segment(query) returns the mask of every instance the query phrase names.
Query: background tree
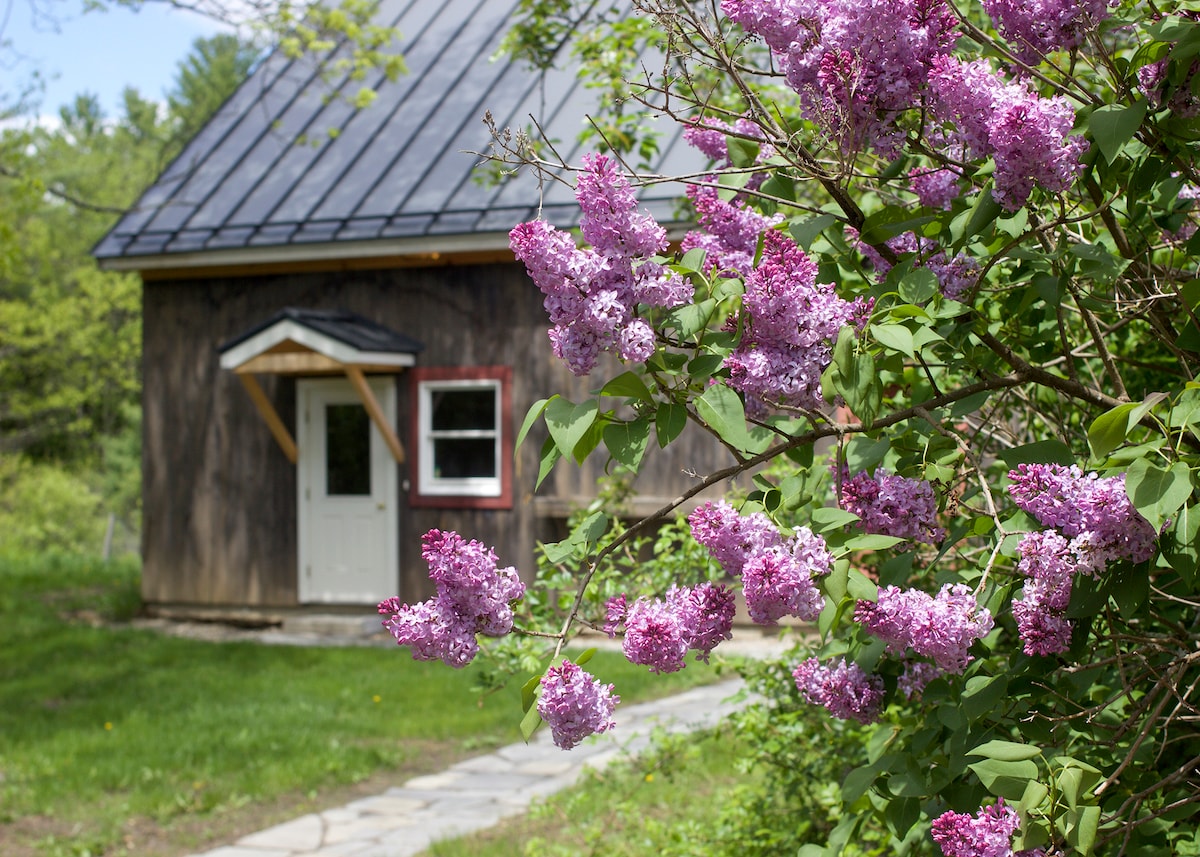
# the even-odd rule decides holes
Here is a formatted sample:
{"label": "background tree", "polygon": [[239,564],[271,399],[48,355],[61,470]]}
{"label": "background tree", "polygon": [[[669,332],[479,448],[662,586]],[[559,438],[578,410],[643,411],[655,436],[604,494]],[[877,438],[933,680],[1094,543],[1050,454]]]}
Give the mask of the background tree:
{"label": "background tree", "polygon": [[[85,94],[60,110],[58,125],[0,131],[1,194],[0,221],[0,455],[7,459],[0,481],[5,501],[0,512],[0,549],[36,549],[44,547],[99,549],[104,516],[95,512],[102,507],[135,531],[140,499],[130,486],[137,483],[140,379],[140,281],[135,274],[99,271],[89,253],[93,245],[178,152],[189,137],[243,80],[258,54],[253,47],[226,34],[198,40],[183,62],[165,107],[127,88],[120,117],[104,117],[96,99]],[[43,521],[55,496],[85,504],[93,513],[48,516],[91,521],[68,539],[47,530]],[[71,486],[50,494],[36,490],[35,484]]]}

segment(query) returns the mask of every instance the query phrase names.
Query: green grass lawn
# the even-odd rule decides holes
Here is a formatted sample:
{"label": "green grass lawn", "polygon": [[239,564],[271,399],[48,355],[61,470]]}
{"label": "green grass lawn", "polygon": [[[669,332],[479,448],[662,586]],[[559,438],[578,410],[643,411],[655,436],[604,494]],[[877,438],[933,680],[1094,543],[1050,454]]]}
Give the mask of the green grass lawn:
{"label": "green grass lawn", "polygon": [[[40,561],[0,562],[0,853],[6,855],[178,855],[320,806],[335,805],[364,789],[379,790],[469,755],[519,739],[519,680],[501,693],[481,697],[473,688],[475,668],[456,671],[439,664],[418,663],[396,648],[333,648],[261,646],[251,643],[209,643],[162,636],[119,624],[136,609],[137,568],[52,557]],[[615,682],[624,701],[632,702],[713,678],[715,674],[698,663],[666,680],[625,663],[619,654],[600,652],[588,667],[605,681]]]}

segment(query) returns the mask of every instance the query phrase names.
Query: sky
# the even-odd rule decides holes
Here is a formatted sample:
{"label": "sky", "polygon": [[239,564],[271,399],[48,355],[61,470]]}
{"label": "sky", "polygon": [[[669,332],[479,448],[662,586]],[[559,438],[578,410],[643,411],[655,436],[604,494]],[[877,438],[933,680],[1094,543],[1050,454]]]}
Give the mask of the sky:
{"label": "sky", "polygon": [[68,0],[54,5],[63,11],[58,32],[44,22],[34,22],[27,0],[0,0],[0,22],[8,3],[12,3],[2,37],[12,44],[0,60],[0,90],[14,91],[30,79],[35,71],[40,71],[46,84],[39,114],[56,116],[59,106],[72,102],[76,95],[86,91],[97,95],[107,116],[119,114],[123,88],[132,85],[146,98],[165,101],[165,92],[172,87],[178,62],[186,56],[195,38],[214,34],[219,29],[215,23],[196,15],[153,3],[137,13],[124,9],[83,13],[83,0]]}

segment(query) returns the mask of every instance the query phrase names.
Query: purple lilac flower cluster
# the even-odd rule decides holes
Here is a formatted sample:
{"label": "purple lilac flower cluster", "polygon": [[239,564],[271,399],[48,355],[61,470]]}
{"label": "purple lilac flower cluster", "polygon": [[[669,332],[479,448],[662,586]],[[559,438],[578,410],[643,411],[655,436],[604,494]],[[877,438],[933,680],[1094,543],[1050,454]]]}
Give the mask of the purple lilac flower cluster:
{"label": "purple lilac flower cluster", "polygon": [[1108,0],[983,0],[984,8],[996,24],[999,31],[1012,47],[1015,55],[1028,65],[1037,65],[1045,55],[1055,50],[1071,50],[1081,43],[1089,31],[1108,15]]}
{"label": "purple lilac flower cluster", "polygon": [[603,629],[611,637],[615,636],[621,624],[626,625],[622,651],[631,663],[645,665],[654,673],[676,672],[684,667],[688,650],[697,651],[697,659],[707,662],[711,652],[720,642],[731,638],[735,604],[734,594],[730,588],[709,582],[704,582],[694,587],[671,586],[664,599],[639,598],[628,606],[624,594],[609,600],[607,607],[607,621]]}
{"label": "purple lilac flower cluster", "polygon": [[941,849],[945,857],[1043,857],[1044,852],[1041,848],[1014,852],[1011,840],[1020,827],[1019,815],[1004,803],[1000,797],[994,805],[982,809],[975,815],[948,811],[932,821],[932,836]]}
{"label": "purple lilac flower cluster", "polygon": [[935,544],[945,538],[945,530],[936,523],[938,505],[932,484],[927,481],[908,478],[879,469],[872,475],[863,471],[848,479],[844,467],[838,506],[859,516],[858,526],[868,533],[885,534],[914,541]]}
{"label": "purple lilac flower cluster", "polygon": [[1064,97],[1042,98],[1023,83],[1009,83],[994,72],[986,59],[965,63],[950,55],[934,57],[929,82],[933,95],[932,116],[954,129],[946,134],[952,143],[956,137],[976,157],[992,157],[995,162],[993,197],[1007,210],[1015,211],[1025,204],[1035,185],[1051,193],[1060,192],[1068,188],[1081,169],[1080,157],[1089,146],[1083,136],[1070,134],[1074,120],[1074,111]]}
{"label": "purple lilac flower cluster", "polygon": [[728,202],[720,198],[717,186],[710,184],[688,185],[686,193],[693,203],[701,229],[689,231],[681,242],[682,252],[698,248],[706,251],[706,265],[710,270],[715,269],[717,275],[746,277],[752,270],[759,237],[782,222],[782,215],[764,216],[755,211],[739,198]]}
{"label": "purple lilac flower cluster", "polygon": [[612,160],[602,155],[584,155],[584,168],[577,182],[576,197],[582,210],[581,230],[591,249],[578,249],[569,235],[540,220],[520,224],[510,232],[510,246],[545,296],[544,304],[554,326],[549,334],[554,352],[577,375],[590,374],[601,351],[613,351],[625,360],[639,362],[649,358],[655,346],[653,329],[635,313],[639,304],[655,307],[677,307],[691,300],[692,288],[684,279],[649,258],[667,247],[666,231],[649,215],[638,213],[635,194]]}
{"label": "purple lilac flower cluster", "polygon": [[897,119],[901,113],[919,104],[933,58],[950,50],[958,34],[955,16],[943,0],[820,0],[803,4],[790,0],[722,0],[725,16],[766,41],[792,88],[800,94],[807,117],[828,129],[846,146],[858,148],[868,144],[887,157],[896,157],[904,141]]}
{"label": "purple lilac flower cluster", "polygon": [[1078,552],[1085,567],[1092,572],[1099,572],[1111,561],[1123,559],[1136,563],[1145,562],[1153,556],[1158,535],[1153,526],[1139,514],[1126,494],[1124,474],[1103,478],[1094,473],[1083,473],[1078,467],[1053,464],[1022,464],[1009,473],[1009,492],[1018,506],[1033,516],[1045,526],[1056,528],[1075,541],[1072,547]]}
{"label": "purple lilac flower cluster", "polygon": [[905,698],[910,700],[921,695],[928,683],[942,675],[942,671],[934,664],[924,661],[905,661],[904,670],[898,678],[897,689]]}
{"label": "purple lilac flower cluster", "polygon": [[770,625],[787,615],[810,621],[817,619],[825,600],[813,581],[832,570],[833,557],[822,538],[807,528],[799,528],[792,537],[785,540],[762,512],[742,517],[724,500],[699,507],[689,518],[694,538],[709,550],[728,574],[741,577],[749,616],[756,623]]}
{"label": "purple lilac flower cluster", "polygon": [[961,177],[958,172],[950,168],[912,168],[908,174],[910,188],[917,196],[920,204],[927,207],[950,210],[953,202],[960,193],[958,182]]}
{"label": "purple lilac flower cluster", "polygon": [[1157,534],[1152,525],[1137,512],[1124,491],[1124,475],[1105,478],[1083,473],[1078,467],[1049,464],[1022,464],[1009,473],[1009,492],[1017,505],[1050,529],[1026,535],[1018,546],[1018,570],[1026,576],[1021,599],[1013,601],[1013,613],[1026,654],[1049,655],[1064,652],[1069,646],[1073,626],[1064,614],[1070,600],[1074,576],[1079,573],[1099,574],[1113,561],[1145,562],[1153,556]]}
{"label": "purple lilac flower cluster", "polygon": [[832,284],[817,284],[817,265],[791,238],[777,230],[768,230],[764,235],[762,255],[758,266],[746,276],[743,299],[744,331],[740,345],[724,362],[730,373],[727,384],[748,396],[766,403],[814,409],[823,405],[820,383],[821,374],[832,360],[832,343],[846,324],[864,325],[873,304],[862,297],[850,303],[838,297]]}
{"label": "purple lilac flower cluster", "polygon": [[1078,569],[1078,559],[1071,549],[1069,541],[1052,529],[1025,535],[1018,546],[1019,555],[1018,568],[1026,577],[1021,600],[1013,600],[1012,609],[1024,651],[1031,655],[1050,655],[1065,651],[1069,647],[1073,625],[1064,615],[1069,603],[1074,575]]}
{"label": "purple lilac flower cluster", "polygon": [[434,529],[423,536],[422,554],[430,567],[430,575],[436,586],[436,596],[418,604],[403,604],[396,596],[379,603],[379,613],[385,616],[382,623],[400,645],[409,645],[416,660],[440,660],[456,669],[466,666],[478,652],[477,634],[501,636],[510,632],[514,623],[511,602],[522,597],[526,588],[512,567],[498,568],[494,552],[477,541],[466,541],[454,531],[444,532]]}
{"label": "purple lilac flower cluster", "polygon": [[[756,164],[762,164],[776,153],[774,147],[762,140],[762,132],[754,122],[745,118],[738,118],[732,125],[714,117],[705,117],[691,123],[683,132],[684,140],[705,155],[720,168],[727,168],[733,165],[728,143],[730,136],[759,141],[759,152],[756,158]],[[749,190],[757,189],[767,177],[767,171],[759,171],[752,175],[746,185]]]}
{"label": "purple lilac flower cluster", "polygon": [[551,666],[541,679],[541,693],[537,705],[538,713],[551,729],[553,741],[559,747],[568,751],[590,735],[606,732],[615,725],[611,715],[620,698],[613,691],[613,684],[605,685],[570,660],[564,659],[560,667]]}
{"label": "purple lilac flower cluster", "polygon": [[888,652],[899,652],[910,648],[918,654],[932,659],[938,668],[944,672],[960,674],[972,659],[968,652],[970,645],[990,631],[994,623],[990,612],[978,604],[969,587],[964,584],[946,584],[935,597],[916,589],[902,590],[893,585],[879,590],[877,602],[858,601],[853,618],[875,636],[886,642]]}
{"label": "purple lilac flower cluster", "polygon": [[881,713],[884,696],[884,686],[881,676],[865,673],[857,664],[841,659],[823,666],[817,658],[813,657],[805,661],[792,672],[797,687],[807,702],[825,707],[831,714],[840,719],[852,719],[864,724],[875,722]]}
{"label": "purple lilac flower cluster", "polygon": [[[1200,115],[1200,100],[1194,92],[1195,80],[1200,68],[1200,61],[1193,60],[1191,65],[1181,81],[1170,81],[1167,74],[1169,64],[1167,58],[1141,66],[1137,71],[1138,82],[1152,108],[1156,110],[1166,107],[1179,117],[1190,118]],[[1194,19],[1195,13],[1184,13],[1184,17],[1190,17]]]}
{"label": "purple lilac flower cluster", "polygon": [[[887,240],[886,245],[898,256],[913,255],[913,268],[925,268],[931,271],[937,279],[941,293],[948,299],[959,300],[977,283],[981,267],[977,260],[961,252],[952,259],[948,259],[943,249],[935,240],[917,236],[914,232],[908,231]],[[858,231],[848,227],[846,236],[852,241],[878,274],[884,275],[893,267],[874,247],[859,240]]]}

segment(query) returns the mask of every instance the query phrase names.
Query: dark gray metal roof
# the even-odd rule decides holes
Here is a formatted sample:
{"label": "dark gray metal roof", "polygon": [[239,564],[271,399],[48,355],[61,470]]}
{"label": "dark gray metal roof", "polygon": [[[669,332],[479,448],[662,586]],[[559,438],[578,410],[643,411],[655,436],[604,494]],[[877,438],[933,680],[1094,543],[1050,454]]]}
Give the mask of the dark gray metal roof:
{"label": "dark gray metal roof", "polygon": [[[518,0],[382,0],[376,20],[398,28],[408,73],[378,86],[378,98],[370,107],[355,112],[338,93],[353,95],[364,83],[343,81],[333,94],[312,59],[289,60],[278,52],[269,56],[92,252],[108,267],[130,268],[243,261],[318,258],[506,246],[498,238],[519,222],[540,216],[563,227],[576,225],[579,213],[570,189],[556,182],[541,189],[528,170],[499,186],[481,183],[471,175],[490,138],[481,118],[489,110],[499,127],[526,127],[534,115],[566,160],[576,163],[581,152],[576,141],[595,99],[570,68],[541,75],[516,63],[493,59]],[[703,167],[702,158],[683,143],[677,127],[663,123],[659,172],[693,172]],[[682,190],[678,185],[661,184],[642,190],[642,205],[662,221],[671,222]]]}
{"label": "dark gray metal roof", "polygon": [[319,310],[288,307],[278,312],[220,345],[217,350],[223,354],[282,321],[291,321],[364,352],[417,354],[425,348],[423,344],[403,334],[353,312],[341,310]]}

